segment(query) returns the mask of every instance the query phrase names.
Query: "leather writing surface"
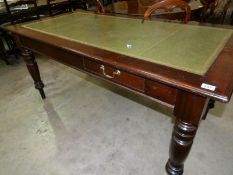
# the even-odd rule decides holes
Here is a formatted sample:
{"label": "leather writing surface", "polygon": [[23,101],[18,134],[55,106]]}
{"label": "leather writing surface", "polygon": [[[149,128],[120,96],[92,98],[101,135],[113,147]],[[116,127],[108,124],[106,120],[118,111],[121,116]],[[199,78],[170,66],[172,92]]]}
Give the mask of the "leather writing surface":
{"label": "leather writing surface", "polygon": [[136,19],[101,15],[89,13],[76,12],[70,14],[52,18],[37,22],[33,22],[23,26],[27,28],[59,37],[75,41],[107,50],[134,57],[140,59],[160,64],[182,70],[197,74],[202,75],[207,71],[232,34],[232,30],[228,29],[214,28],[201,26],[187,25],[182,24],[154,21],[146,21],[142,24],[140,19]]}

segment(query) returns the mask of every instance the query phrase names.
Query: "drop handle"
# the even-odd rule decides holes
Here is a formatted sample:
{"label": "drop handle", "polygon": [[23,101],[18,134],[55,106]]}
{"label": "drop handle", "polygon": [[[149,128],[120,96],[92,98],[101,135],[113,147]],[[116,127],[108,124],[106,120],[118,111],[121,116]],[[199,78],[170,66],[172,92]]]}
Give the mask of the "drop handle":
{"label": "drop handle", "polygon": [[116,70],[111,74],[113,75],[109,75],[105,73],[105,66],[103,65],[101,65],[100,68],[102,70],[102,74],[106,77],[110,79],[116,78],[114,77],[117,75],[121,75],[121,71],[120,70]]}

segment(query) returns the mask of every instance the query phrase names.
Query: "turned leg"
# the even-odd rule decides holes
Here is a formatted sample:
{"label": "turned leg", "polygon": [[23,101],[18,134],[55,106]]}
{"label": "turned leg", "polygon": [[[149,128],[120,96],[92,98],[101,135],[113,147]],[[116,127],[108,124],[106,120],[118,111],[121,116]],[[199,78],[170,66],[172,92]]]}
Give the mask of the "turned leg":
{"label": "turned leg", "polygon": [[35,87],[37,89],[38,89],[43,100],[44,99],[46,98],[46,97],[43,89],[44,85],[41,79],[40,74],[37,63],[35,59],[34,55],[30,50],[23,48],[21,48],[21,54],[23,57],[29,72],[34,81]]}
{"label": "turned leg", "polygon": [[190,151],[198,126],[200,120],[202,116],[203,110],[204,112],[208,103],[208,99],[186,92],[182,92],[182,91],[178,93],[178,94],[174,110],[174,115],[176,116],[176,120],[174,128],[170,145],[169,159],[166,165],[166,170],[169,175],[183,175],[184,163]]}

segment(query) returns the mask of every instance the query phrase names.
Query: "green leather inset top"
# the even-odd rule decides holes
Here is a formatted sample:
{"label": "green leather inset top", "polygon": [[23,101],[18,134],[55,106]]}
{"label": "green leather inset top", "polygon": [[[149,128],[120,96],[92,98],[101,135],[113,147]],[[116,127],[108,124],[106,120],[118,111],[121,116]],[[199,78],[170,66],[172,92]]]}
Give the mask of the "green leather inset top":
{"label": "green leather inset top", "polygon": [[140,19],[136,19],[101,15],[89,13],[76,12],[71,14],[56,17],[46,20],[23,25],[27,28],[59,37],[64,38],[100,48],[130,56],[140,59],[164,65],[178,69],[201,75],[205,74],[232,34],[232,30],[228,29],[224,29],[198,26],[154,21],[146,21],[142,24]]}

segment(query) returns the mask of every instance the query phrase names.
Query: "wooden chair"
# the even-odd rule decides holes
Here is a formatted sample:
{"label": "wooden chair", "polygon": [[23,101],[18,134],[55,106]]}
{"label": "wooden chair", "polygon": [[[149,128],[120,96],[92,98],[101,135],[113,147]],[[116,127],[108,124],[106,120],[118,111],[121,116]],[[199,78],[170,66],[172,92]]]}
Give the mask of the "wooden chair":
{"label": "wooden chair", "polygon": [[170,13],[174,11],[174,9],[178,8],[184,11],[185,13],[184,17],[183,18],[183,22],[186,23],[190,20],[191,13],[191,9],[187,2],[186,2],[183,0],[162,0],[164,1],[157,2],[152,5],[148,8],[144,14],[143,22],[146,19],[150,19],[148,18],[152,15],[153,11],[160,9],[166,12],[169,12],[169,16],[168,14],[160,14],[155,16],[161,18],[175,19],[180,17],[180,16]]}
{"label": "wooden chair", "polygon": [[36,0],[19,0],[15,2],[11,3],[9,3],[9,5],[7,0],[4,0],[4,1],[8,15],[10,18],[11,24],[15,24],[32,20],[39,19],[40,17],[37,9],[37,5]]}
{"label": "wooden chair", "polygon": [[95,11],[98,13],[105,13],[106,12],[104,7],[101,1],[99,0],[85,0],[83,1],[85,5],[84,8],[85,10],[89,10],[90,9],[94,10],[94,9],[87,7],[90,5],[95,7]]}
{"label": "wooden chair", "polygon": [[60,14],[70,12],[72,11],[72,4],[71,0],[47,0],[47,2],[49,14],[51,16],[59,15]]}

